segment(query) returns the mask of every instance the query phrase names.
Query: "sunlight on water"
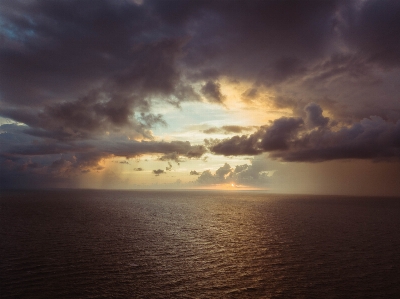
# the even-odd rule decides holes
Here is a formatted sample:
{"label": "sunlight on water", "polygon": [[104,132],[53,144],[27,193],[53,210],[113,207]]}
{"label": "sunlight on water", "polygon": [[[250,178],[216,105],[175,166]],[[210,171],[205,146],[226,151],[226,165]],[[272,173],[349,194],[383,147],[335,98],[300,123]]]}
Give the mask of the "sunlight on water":
{"label": "sunlight on water", "polygon": [[400,294],[398,265],[400,260],[397,250],[400,245],[400,201],[395,199],[388,199],[268,195],[254,192],[180,192],[64,191],[44,192],[15,192],[1,195],[0,204],[1,259],[0,264],[2,298],[108,298],[112,296],[120,298],[337,298],[345,297],[362,298],[395,298]]}

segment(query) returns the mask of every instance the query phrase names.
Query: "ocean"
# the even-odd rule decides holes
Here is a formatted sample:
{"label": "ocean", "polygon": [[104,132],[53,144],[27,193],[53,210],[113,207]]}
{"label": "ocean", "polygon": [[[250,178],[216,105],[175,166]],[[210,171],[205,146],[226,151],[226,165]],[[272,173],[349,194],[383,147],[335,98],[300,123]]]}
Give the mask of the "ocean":
{"label": "ocean", "polygon": [[396,298],[400,298],[400,198],[291,195],[277,195],[257,192],[177,191],[50,190],[46,191],[0,191],[0,298]]}

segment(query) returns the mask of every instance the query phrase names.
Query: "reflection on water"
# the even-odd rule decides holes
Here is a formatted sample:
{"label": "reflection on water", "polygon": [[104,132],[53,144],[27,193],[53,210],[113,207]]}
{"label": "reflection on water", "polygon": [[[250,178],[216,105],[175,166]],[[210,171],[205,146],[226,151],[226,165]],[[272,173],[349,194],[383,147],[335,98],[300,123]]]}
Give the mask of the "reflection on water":
{"label": "reflection on water", "polygon": [[356,298],[399,297],[400,293],[400,259],[397,253],[400,243],[400,201],[395,199],[293,196],[280,196],[257,193],[234,192],[90,191],[2,192],[0,200],[0,225],[1,241],[0,281],[3,298],[142,298],[336,298],[349,297]]}

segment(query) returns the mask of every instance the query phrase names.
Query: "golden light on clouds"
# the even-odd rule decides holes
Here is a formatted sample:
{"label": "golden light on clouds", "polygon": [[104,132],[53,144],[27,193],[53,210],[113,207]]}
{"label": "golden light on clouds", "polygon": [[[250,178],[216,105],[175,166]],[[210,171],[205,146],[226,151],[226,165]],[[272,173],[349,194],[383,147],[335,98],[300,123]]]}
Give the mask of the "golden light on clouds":
{"label": "golden light on clouds", "polygon": [[279,109],[274,106],[272,100],[276,95],[273,90],[269,90],[264,86],[259,86],[255,87],[253,83],[245,81],[233,81],[227,77],[220,80],[221,86],[221,92],[226,98],[224,102],[225,106],[227,107],[228,113],[232,114],[236,122],[240,121],[244,125],[250,125],[261,126],[266,124],[270,121],[274,120],[283,116],[291,114],[290,110],[286,108]]}

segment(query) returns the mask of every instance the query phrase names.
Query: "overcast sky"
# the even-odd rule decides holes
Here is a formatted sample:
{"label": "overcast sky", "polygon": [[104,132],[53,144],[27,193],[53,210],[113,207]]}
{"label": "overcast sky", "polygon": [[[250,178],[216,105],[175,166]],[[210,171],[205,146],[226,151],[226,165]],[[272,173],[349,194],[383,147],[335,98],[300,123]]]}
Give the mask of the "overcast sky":
{"label": "overcast sky", "polygon": [[146,0],[48,1],[0,0],[0,187],[5,188],[204,188],[237,190],[264,189],[271,192],[380,195],[400,195],[400,2],[396,0],[318,1],[298,0],[254,1],[190,1]]}

